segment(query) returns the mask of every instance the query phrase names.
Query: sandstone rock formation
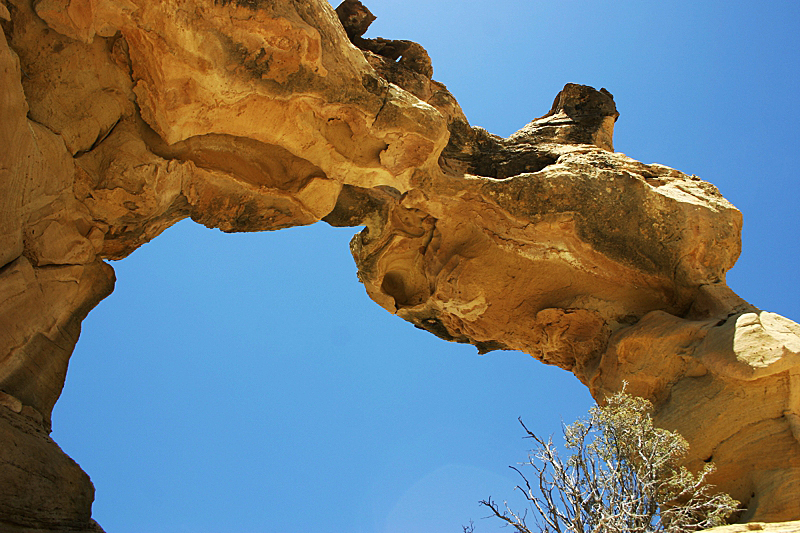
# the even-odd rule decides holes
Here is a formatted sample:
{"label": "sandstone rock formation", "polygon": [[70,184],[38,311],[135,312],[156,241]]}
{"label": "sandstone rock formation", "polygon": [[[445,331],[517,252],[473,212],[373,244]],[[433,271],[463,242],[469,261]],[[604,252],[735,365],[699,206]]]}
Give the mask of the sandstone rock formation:
{"label": "sandstone rock formation", "polygon": [[98,530],[90,516],[93,489],[88,477],[48,438],[51,411],[59,395],[83,317],[114,288],[114,272],[105,260],[122,258],[184,217],[227,232],[272,230],[323,221],[336,226],[365,226],[350,245],[368,295],[384,309],[446,340],[474,344],[480,352],[512,348],[573,372],[599,401],[627,381],[630,391],[654,401],[658,423],[682,433],[691,442],[691,468],[713,459],[719,470],[713,481],[747,506],[739,519],[770,521],[800,519],[800,325],[756,308],[734,295],[723,280],[740,253],[741,214],[709,183],[661,165],[645,165],[613,151],[613,127],[618,113],[609,91],[568,83],[545,115],[505,139],[471,126],[448,89],[434,80],[430,57],[418,43],[361,37],[374,17],[359,1],[346,0],[336,11],[325,1],[183,0],[112,2],[108,0],[2,0],[0,6],[0,246],[0,523],[5,531]]}
{"label": "sandstone rock formation", "polygon": [[740,524],[721,526],[706,530],[709,533],[745,533],[751,531],[762,531],[768,533],[795,533],[800,531],[800,521],[790,521],[792,522],[774,523],[751,522],[746,524]]}

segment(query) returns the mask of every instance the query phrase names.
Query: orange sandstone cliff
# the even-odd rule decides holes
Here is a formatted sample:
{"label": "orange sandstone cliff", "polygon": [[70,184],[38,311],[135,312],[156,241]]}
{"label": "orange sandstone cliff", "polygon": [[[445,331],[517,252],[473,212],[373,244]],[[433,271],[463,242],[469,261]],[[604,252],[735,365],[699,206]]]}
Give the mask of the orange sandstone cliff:
{"label": "orange sandstone cliff", "polygon": [[90,517],[94,490],[88,476],[49,439],[50,415],[61,390],[83,317],[114,288],[114,271],[105,260],[123,258],[184,217],[227,232],[272,230],[323,221],[336,226],[363,226],[350,245],[367,293],[382,308],[443,339],[474,344],[480,352],[512,348],[575,373],[599,401],[627,381],[629,391],[654,401],[658,424],[683,433],[691,445],[690,468],[712,459],[719,469],[712,481],[746,505],[740,520],[781,521],[800,517],[800,325],[742,301],[725,284],[725,274],[740,254],[741,215],[711,184],[661,165],[645,165],[613,151],[613,127],[618,114],[610,92],[570,83],[557,95],[550,112],[505,139],[470,125],[453,96],[432,75],[431,59],[417,42],[362,38],[373,17],[358,1],[347,0],[335,10],[325,0],[166,0],[161,2],[92,0],[0,0],[0,393],[0,528],[4,531],[100,531]]}

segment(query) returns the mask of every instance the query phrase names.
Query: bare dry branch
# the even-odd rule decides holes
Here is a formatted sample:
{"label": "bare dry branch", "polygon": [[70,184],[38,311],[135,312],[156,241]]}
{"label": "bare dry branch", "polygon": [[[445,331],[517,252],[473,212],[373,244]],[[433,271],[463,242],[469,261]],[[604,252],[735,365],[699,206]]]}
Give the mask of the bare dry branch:
{"label": "bare dry branch", "polygon": [[[654,426],[649,414],[651,406],[646,400],[628,395],[623,391],[607,398],[607,405],[592,407],[588,420],[563,427],[566,448],[572,452],[566,462],[562,461],[551,439],[545,440],[535,434],[519,419],[527,437],[534,441],[535,445],[523,467],[532,467],[536,482],[532,484],[521,468],[512,467],[524,480],[517,487],[523,494],[531,509],[539,531],[545,533],[684,533],[721,525],[736,511],[738,503],[726,494],[714,494],[704,480],[714,468],[711,464],[695,475],[679,465],[688,450],[688,443],[679,435]],[[480,503],[490,508],[493,514],[521,533],[532,533],[525,522],[526,514],[512,511],[505,502],[503,510],[490,498]]]}

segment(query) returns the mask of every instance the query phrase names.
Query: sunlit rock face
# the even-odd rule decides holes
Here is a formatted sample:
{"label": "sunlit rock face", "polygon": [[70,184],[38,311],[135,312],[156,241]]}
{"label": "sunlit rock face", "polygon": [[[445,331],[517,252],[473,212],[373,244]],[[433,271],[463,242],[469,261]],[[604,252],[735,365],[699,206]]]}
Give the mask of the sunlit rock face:
{"label": "sunlit rock face", "polygon": [[800,518],[800,325],[742,302],[723,281],[740,253],[741,214],[709,183],[661,165],[645,165],[613,151],[613,127],[618,114],[610,92],[567,83],[547,113],[505,139],[471,126],[451,94],[433,78],[432,60],[417,42],[362,38],[374,16],[357,1],[348,0],[335,10],[325,1],[97,0],[2,0],[0,4],[0,303],[0,462],[0,522],[7,530],[98,530],[90,517],[93,489],[87,476],[48,438],[51,411],[59,396],[83,317],[114,288],[114,270],[103,260],[123,258],[184,217],[227,232],[272,230],[323,221],[336,226],[363,226],[350,245],[368,296],[384,309],[446,340],[475,344],[479,352],[512,348],[575,373],[599,401],[626,382],[629,391],[653,400],[659,424],[680,431],[691,443],[690,467],[712,459],[719,469],[713,481],[746,505],[740,520],[776,521]]}
{"label": "sunlit rock face", "polygon": [[746,524],[738,524],[722,526],[706,530],[710,533],[745,533],[753,531],[762,531],[765,533],[795,533],[800,532],[800,521],[789,521],[787,522],[772,523],[754,522]]}

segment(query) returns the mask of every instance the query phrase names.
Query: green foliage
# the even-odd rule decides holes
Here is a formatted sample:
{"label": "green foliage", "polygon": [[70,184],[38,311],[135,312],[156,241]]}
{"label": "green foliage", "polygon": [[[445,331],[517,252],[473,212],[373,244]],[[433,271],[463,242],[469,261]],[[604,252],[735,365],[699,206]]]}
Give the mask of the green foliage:
{"label": "green foliage", "polygon": [[[521,467],[531,467],[536,475],[530,480],[520,468],[513,467],[524,480],[519,486],[534,513],[535,530],[547,533],[612,533],[687,532],[722,525],[737,509],[738,502],[725,493],[712,493],[712,486],[706,483],[706,478],[715,468],[710,462],[696,475],[679,464],[688,451],[688,443],[679,434],[655,427],[650,415],[652,407],[647,400],[629,395],[623,391],[608,398],[606,405],[591,408],[588,420],[580,420],[564,428],[565,447],[572,453],[564,463],[549,438],[546,442],[522,425],[528,436],[537,444]],[[516,528],[519,533],[533,533],[526,523],[526,513],[513,512],[506,503],[503,510],[490,498],[480,503],[492,509],[493,514]]]}

